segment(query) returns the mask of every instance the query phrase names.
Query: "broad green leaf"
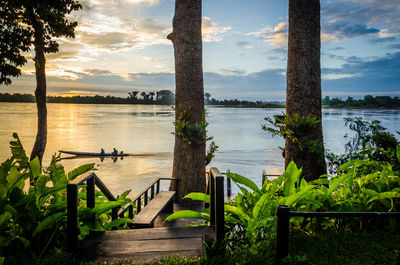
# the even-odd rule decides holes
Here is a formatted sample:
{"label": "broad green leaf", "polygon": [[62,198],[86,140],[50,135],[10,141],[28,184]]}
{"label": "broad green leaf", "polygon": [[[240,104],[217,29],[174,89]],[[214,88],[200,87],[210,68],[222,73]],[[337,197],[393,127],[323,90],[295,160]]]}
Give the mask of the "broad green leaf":
{"label": "broad green leaf", "polygon": [[69,182],[75,178],[80,175],[90,171],[94,169],[95,164],[93,163],[89,164],[86,164],[79,167],[73,170],[67,174]]}
{"label": "broad green leaf", "polygon": [[3,264],[5,260],[5,257],[0,257],[0,265],[4,265]]}
{"label": "broad green leaf", "polygon": [[298,183],[302,170],[303,169],[298,169],[295,163],[292,160],[286,169],[285,173],[284,171],[285,181],[284,192],[283,192],[285,196],[288,196],[294,193],[296,189],[296,183]]}
{"label": "broad green leaf", "polygon": [[92,213],[96,213],[94,214],[99,215],[116,207],[118,207],[120,206],[120,202],[114,201],[107,201],[109,202],[104,202],[100,204],[95,206],[94,208],[89,211]]}
{"label": "broad green leaf", "polygon": [[193,192],[188,194],[183,198],[185,199],[189,199],[203,201],[206,203],[210,203],[210,195],[202,193]]}
{"label": "broad green leaf", "polygon": [[23,177],[18,170],[14,167],[12,167],[9,172],[9,173],[6,178],[8,183],[8,189],[11,190],[14,185]]}
{"label": "broad green leaf", "polygon": [[256,192],[261,193],[259,189],[255,183],[249,179],[240,175],[233,173],[227,173],[227,177],[232,179],[235,183],[238,183],[244,185],[249,188]]}
{"label": "broad green leaf", "polygon": [[4,207],[5,212],[8,211],[11,215],[12,213],[12,216],[16,217],[18,214],[17,210],[12,206],[8,204],[7,203]]}
{"label": "broad green leaf", "polygon": [[128,190],[126,191],[119,196],[118,195],[118,200],[122,200],[126,198],[129,194],[131,191],[132,190]]}
{"label": "broad green leaf", "polygon": [[291,195],[286,198],[285,205],[290,207],[291,206],[297,202],[300,199],[310,190],[315,186],[313,186],[310,185],[306,187],[301,191],[297,193]]}
{"label": "broad green leaf", "polygon": [[400,162],[400,145],[397,145],[396,148],[396,154],[398,162]]}
{"label": "broad green leaf", "polygon": [[243,211],[243,210],[237,207],[229,205],[224,205],[224,211],[235,215],[239,217],[240,219],[248,222],[249,220],[250,222],[250,217],[246,214]]}
{"label": "broad green leaf", "polygon": [[181,218],[203,218],[203,215],[200,213],[195,211],[189,210],[181,210],[183,211],[179,211],[172,214],[167,217],[164,222],[166,221],[170,221]]}
{"label": "broad green leaf", "polygon": [[2,228],[2,227],[7,225],[9,220],[12,218],[12,214],[10,212],[6,211],[0,215],[0,228]]}
{"label": "broad green leaf", "polygon": [[128,223],[133,223],[134,221],[132,219],[128,218],[121,218],[117,219],[109,223],[104,226],[105,229],[111,229],[113,227],[117,227],[123,224]]}
{"label": "broad green leaf", "polygon": [[66,213],[64,212],[58,212],[47,217],[39,223],[37,227],[34,230],[32,234],[32,238],[33,237],[40,232],[46,229],[52,228],[57,221],[66,216]]}
{"label": "broad green leaf", "polygon": [[363,194],[364,192],[367,196],[373,198],[371,197],[375,197],[379,196],[379,193],[376,191],[370,189],[364,188],[363,190]]}
{"label": "broad green leaf", "polygon": [[66,188],[66,184],[60,183],[62,184],[58,184],[55,186],[50,188],[46,187],[44,188],[42,193],[41,196],[42,197],[44,197],[48,195],[56,192]]}
{"label": "broad green leaf", "polygon": [[308,184],[315,185],[329,185],[330,183],[328,179],[326,178],[320,178],[315,180],[314,180],[308,183]]}
{"label": "broad green leaf", "polygon": [[262,209],[264,205],[266,200],[269,198],[270,194],[266,193],[265,195],[264,193],[256,203],[254,207],[252,212],[253,218],[257,218],[261,209]]}
{"label": "broad green leaf", "polygon": [[30,245],[30,241],[27,239],[21,236],[17,236],[14,238],[18,239],[23,245],[25,249],[26,248]]}
{"label": "broad green leaf", "polygon": [[35,157],[34,159],[29,162],[29,166],[31,170],[32,178],[33,179],[37,179],[41,172],[41,169],[40,162],[38,157]]}
{"label": "broad green leaf", "polygon": [[339,188],[339,185],[343,183],[343,182],[348,176],[348,174],[344,174],[342,175],[338,177],[337,177],[331,181],[331,184],[327,192],[327,195],[330,195],[338,186]]}

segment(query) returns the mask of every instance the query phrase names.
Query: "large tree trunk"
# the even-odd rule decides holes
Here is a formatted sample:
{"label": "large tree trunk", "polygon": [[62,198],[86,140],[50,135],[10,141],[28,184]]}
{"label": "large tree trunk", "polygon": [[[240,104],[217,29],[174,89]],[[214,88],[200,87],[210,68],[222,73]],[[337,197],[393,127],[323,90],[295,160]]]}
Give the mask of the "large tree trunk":
{"label": "large tree trunk", "polygon": [[[176,91],[176,120],[179,120],[179,113],[181,104],[187,108],[189,113],[188,121],[191,125],[200,123],[204,110],[204,94],[203,81],[202,58],[201,15],[201,0],[176,0],[175,13],[173,21],[173,32],[167,37],[173,42],[175,59]],[[173,168],[172,176],[181,180],[178,182],[172,181],[170,189],[175,190],[177,184],[177,197],[180,202],[183,202],[182,197],[191,192],[205,192],[205,141],[185,141],[176,133],[175,140]]]}
{"label": "large tree trunk", "polygon": [[[320,0],[289,0],[289,31],[288,54],[287,77],[287,88],[286,111],[290,117],[296,112],[301,116],[306,117],[309,115],[314,116],[321,121],[315,129],[309,131],[298,140],[305,145],[301,149],[297,143],[293,143],[290,139],[286,139],[285,152],[285,168],[293,160],[298,166],[303,168],[303,172],[302,176],[309,180],[316,179],[321,175],[326,173],[326,165],[324,157],[323,138],[322,134],[321,97],[320,44]],[[320,149],[312,151],[308,145],[312,140],[320,142]]]}
{"label": "large tree trunk", "polygon": [[31,160],[38,156],[41,164],[47,141],[47,118],[46,95],[46,83],[45,66],[44,43],[44,31],[42,23],[36,20],[32,11],[32,16],[33,24],[35,32],[34,36],[35,38],[34,42],[35,50],[35,60],[36,82],[37,84],[35,92],[37,108],[38,126],[37,132],[36,139],[30,158]]}

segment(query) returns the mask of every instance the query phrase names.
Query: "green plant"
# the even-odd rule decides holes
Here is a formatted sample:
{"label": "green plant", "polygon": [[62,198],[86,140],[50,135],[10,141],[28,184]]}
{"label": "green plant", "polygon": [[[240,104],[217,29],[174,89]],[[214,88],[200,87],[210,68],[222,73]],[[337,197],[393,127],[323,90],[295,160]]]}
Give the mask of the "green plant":
{"label": "green plant", "polygon": [[[59,164],[60,156],[53,156],[50,165],[42,170],[38,158],[29,161],[17,134],[13,133],[14,140],[10,142],[12,157],[3,162],[0,167],[0,259],[7,263],[8,259],[14,260],[22,259],[30,256],[40,258],[51,249],[57,248],[61,249],[65,248],[66,230],[66,209],[67,205],[66,192],[67,183],[80,175],[93,169],[95,164],[82,165],[66,174],[63,166]],[[127,192],[118,197],[118,202],[105,202],[101,192],[96,192],[96,203],[100,203],[93,209],[86,209],[86,197],[82,192],[86,187],[81,187],[79,195],[79,215],[83,217],[80,224],[81,235],[85,235],[91,230],[103,230],[109,228],[103,220],[111,218],[104,213],[112,206],[119,206],[130,201],[126,198]],[[85,218],[86,214],[91,216],[96,215],[95,221],[88,222]]]}
{"label": "green plant", "polygon": [[358,159],[364,159],[369,158],[370,160],[383,161],[390,163],[395,170],[400,170],[400,162],[399,164],[396,157],[398,152],[397,147],[399,143],[393,134],[386,131],[386,128],[381,125],[380,121],[374,120],[369,122],[364,120],[360,117],[356,117],[352,118],[344,118],[345,124],[349,129],[355,133],[353,137],[350,137],[347,133],[344,137],[349,140],[345,145],[345,153],[343,154],[337,155],[333,153],[327,153],[326,156],[328,164],[329,172],[334,173],[338,173],[340,165],[351,160]]}

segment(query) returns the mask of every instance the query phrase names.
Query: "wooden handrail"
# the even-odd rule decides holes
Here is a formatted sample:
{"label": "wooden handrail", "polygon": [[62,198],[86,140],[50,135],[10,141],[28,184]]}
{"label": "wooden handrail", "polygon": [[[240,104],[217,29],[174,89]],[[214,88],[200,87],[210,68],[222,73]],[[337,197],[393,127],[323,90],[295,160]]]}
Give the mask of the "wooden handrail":
{"label": "wooden handrail", "polygon": [[346,217],[374,217],[378,218],[387,217],[393,217],[400,218],[400,212],[304,212],[290,211],[290,207],[283,205],[277,205],[277,222],[276,245],[276,249],[275,264],[281,264],[284,257],[288,256],[289,244],[289,225],[290,217],[316,217],[314,218],[323,217],[339,218]]}

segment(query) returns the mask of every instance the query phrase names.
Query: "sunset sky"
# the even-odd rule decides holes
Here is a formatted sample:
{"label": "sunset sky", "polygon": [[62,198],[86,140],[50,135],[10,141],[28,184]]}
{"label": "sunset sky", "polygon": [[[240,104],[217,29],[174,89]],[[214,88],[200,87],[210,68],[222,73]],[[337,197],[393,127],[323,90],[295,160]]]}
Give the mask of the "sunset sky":
{"label": "sunset sky", "polygon": [[[174,61],[172,43],[165,38],[172,30],[172,21],[175,5],[173,0],[82,0],[83,9],[73,14],[71,19],[79,21],[75,39],[59,39],[60,51],[56,54],[47,54],[48,95],[111,95],[125,97],[133,90],[150,91],[165,89],[174,90]],[[284,100],[286,85],[285,73],[286,69],[288,17],[288,1],[280,0],[203,0],[203,63],[205,91],[217,99],[232,98],[269,101]],[[366,94],[400,96],[400,0],[321,0],[321,38],[322,94],[334,97],[360,97]],[[11,86],[0,86],[0,92],[33,93],[35,86],[33,63],[30,56],[29,62],[23,69],[23,76],[14,80]]]}

